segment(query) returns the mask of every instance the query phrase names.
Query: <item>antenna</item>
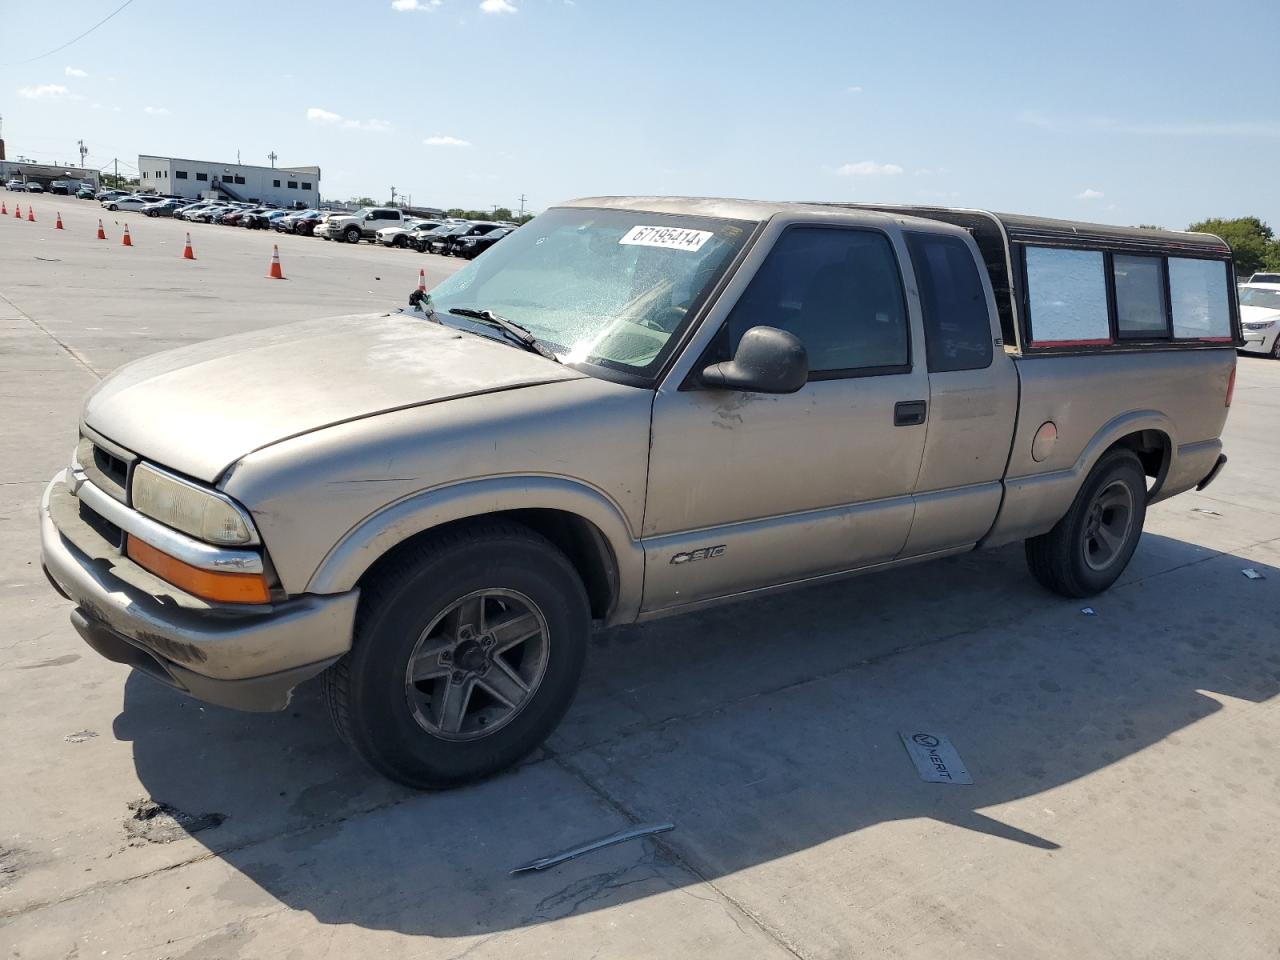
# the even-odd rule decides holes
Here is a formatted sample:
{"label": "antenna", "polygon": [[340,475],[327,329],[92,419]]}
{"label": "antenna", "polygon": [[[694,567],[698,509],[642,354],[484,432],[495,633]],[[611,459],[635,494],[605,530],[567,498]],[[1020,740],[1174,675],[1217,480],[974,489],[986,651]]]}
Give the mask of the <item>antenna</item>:
{"label": "antenna", "polygon": [[277,161],[278,157],[274,150],[269,154],[268,153],[268,158],[271,162],[271,166],[274,170],[276,159]]}

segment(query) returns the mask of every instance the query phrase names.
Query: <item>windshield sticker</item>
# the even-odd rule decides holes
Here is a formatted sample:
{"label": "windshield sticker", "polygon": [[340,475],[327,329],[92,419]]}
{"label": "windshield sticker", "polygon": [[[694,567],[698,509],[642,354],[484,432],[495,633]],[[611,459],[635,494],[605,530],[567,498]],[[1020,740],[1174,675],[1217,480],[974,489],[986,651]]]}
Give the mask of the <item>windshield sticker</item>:
{"label": "windshield sticker", "polygon": [[656,226],[639,225],[634,227],[618,241],[623,245],[637,245],[695,252],[701,248],[714,234],[708,231]]}

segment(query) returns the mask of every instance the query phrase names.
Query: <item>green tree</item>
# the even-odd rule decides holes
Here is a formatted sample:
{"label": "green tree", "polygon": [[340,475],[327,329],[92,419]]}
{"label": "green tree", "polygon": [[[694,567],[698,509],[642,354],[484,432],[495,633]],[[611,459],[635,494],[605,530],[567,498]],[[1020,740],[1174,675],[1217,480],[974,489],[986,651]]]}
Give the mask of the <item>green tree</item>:
{"label": "green tree", "polygon": [[357,198],[353,198],[351,202],[359,206],[378,206],[377,202],[373,199],[369,197],[361,197]]}
{"label": "green tree", "polygon": [[1231,247],[1236,263],[1236,272],[1239,277],[1244,278],[1280,257],[1272,229],[1257,217],[1250,216],[1231,219],[1215,218],[1191,224],[1188,231],[1209,233],[1219,236]]}
{"label": "green tree", "polygon": [[501,207],[495,207],[492,214],[492,220],[507,221],[512,220],[513,215],[511,210],[509,208]]}

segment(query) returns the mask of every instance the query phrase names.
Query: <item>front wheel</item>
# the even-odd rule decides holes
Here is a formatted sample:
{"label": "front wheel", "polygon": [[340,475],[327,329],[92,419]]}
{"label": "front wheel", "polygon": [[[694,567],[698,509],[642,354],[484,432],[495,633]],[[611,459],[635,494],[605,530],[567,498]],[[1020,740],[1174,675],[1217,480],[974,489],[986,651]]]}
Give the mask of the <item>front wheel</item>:
{"label": "front wheel", "polygon": [[1273,344],[1272,350],[1269,352],[1272,359],[1280,360],[1280,334],[1278,334]]}
{"label": "front wheel", "polygon": [[401,551],[363,587],[352,650],[324,674],[324,695],[339,735],[373,768],[395,781],[417,788],[442,788],[487,776],[513,764],[538,746],[554,729],[573,700],[585,659],[591,615],[583,583],[566,557],[549,541],[521,525],[488,524],[441,535]]}
{"label": "front wheel", "polygon": [[360,228],[352,226],[346,229],[343,235],[346,242],[355,244],[360,241],[362,234]]}
{"label": "front wheel", "polygon": [[1123,572],[1135,551],[1144,526],[1147,491],[1143,467],[1136,455],[1128,449],[1115,449],[1105,454],[1093,468],[1065,516],[1046,534],[1028,539],[1025,544],[1027,562],[1034,577],[1045,587],[1066,597],[1081,598],[1093,596],[1108,589]]}

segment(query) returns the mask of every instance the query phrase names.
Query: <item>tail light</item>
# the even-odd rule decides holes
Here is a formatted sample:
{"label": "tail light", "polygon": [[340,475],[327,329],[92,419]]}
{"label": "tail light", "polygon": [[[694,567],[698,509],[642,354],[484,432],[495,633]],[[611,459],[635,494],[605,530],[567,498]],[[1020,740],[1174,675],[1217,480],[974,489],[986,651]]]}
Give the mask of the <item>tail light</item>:
{"label": "tail light", "polygon": [[1228,409],[1232,403],[1233,396],[1236,379],[1237,368],[1233,364],[1229,377],[1225,399],[1225,405]]}

